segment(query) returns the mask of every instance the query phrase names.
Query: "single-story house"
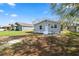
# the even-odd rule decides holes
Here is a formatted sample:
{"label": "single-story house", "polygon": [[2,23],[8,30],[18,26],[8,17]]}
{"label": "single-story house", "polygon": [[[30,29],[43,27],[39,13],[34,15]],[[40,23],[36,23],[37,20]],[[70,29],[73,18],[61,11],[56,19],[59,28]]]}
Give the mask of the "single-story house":
{"label": "single-story house", "polygon": [[61,25],[58,21],[46,20],[48,19],[44,20],[34,23],[34,32],[37,33],[50,34],[60,33],[61,29]]}
{"label": "single-story house", "polygon": [[17,22],[15,23],[13,28],[15,29],[13,30],[20,31],[31,30],[33,30],[33,25],[31,24],[25,23],[21,23]]}
{"label": "single-story house", "polygon": [[3,26],[0,26],[0,31],[3,31],[6,30],[1,27]]}
{"label": "single-story house", "polygon": [[69,27],[68,25],[68,30],[75,32],[79,32],[79,22],[73,22]]}
{"label": "single-story house", "polygon": [[11,30],[11,25],[7,25],[0,27],[6,31],[7,30]]}

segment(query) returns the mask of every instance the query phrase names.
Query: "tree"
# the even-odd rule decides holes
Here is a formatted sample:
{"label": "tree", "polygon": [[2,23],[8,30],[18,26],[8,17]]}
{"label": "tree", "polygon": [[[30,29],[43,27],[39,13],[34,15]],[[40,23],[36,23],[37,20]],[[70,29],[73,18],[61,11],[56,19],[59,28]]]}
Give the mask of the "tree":
{"label": "tree", "polygon": [[68,17],[73,17],[77,16],[75,17],[79,16],[79,4],[77,3],[64,3],[60,4],[51,4],[53,9],[57,12],[56,13],[62,16],[67,18]]}
{"label": "tree", "polygon": [[55,3],[50,5],[52,6],[51,10],[52,9],[57,13],[55,14],[60,15],[61,19],[61,21],[62,25],[66,27],[66,26],[70,25],[73,21],[79,21],[79,4],[77,3],[63,3],[59,4]]}

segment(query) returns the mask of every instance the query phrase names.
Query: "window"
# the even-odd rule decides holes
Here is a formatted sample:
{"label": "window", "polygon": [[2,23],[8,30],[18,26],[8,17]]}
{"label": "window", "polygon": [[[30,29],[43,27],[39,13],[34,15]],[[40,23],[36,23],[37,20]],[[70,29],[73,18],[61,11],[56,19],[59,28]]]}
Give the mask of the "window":
{"label": "window", "polygon": [[53,28],[53,26],[50,27]]}
{"label": "window", "polygon": [[54,28],[57,28],[57,25],[55,23]]}
{"label": "window", "polygon": [[54,26],[52,24],[51,28],[57,28],[57,25],[55,23]]}
{"label": "window", "polygon": [[50,24],[47,25],[50,26]]}
{"label": "window", "polygon": [[40,29],[42,29],[42,26],[39,26]]}

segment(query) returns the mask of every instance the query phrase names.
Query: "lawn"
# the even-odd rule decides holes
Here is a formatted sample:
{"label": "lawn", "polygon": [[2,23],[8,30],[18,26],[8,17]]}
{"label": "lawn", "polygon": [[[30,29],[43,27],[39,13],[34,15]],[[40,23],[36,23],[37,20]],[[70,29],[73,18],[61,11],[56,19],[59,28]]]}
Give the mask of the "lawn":
{"label": "lawn", "polygon": [[66,30],[62,31],[61,30],[61,34],[66,35],[72,35],[70,36],[75,35],[79,36],[79,32],[73,32]]}
{"label": "lawn", "polygon": [[73,32],[66,30],[65,30],[60,33],[63,35],[65,35],[73,37],[79,37],[79,32]]}
{"label": "lawn", "polygon": [[29,31],[1,31],[0,34],[0,36],[12,36],[23,35],[30,34],[27,32],[31,32]]}

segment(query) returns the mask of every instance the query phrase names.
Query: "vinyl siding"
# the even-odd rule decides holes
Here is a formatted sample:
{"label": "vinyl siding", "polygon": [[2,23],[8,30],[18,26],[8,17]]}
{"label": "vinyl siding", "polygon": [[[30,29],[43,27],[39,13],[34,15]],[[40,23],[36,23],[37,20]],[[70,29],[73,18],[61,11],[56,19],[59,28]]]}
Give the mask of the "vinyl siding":
{"label": "vinyl siding", "polygon": [[23,25],[22,30],[22,31],[31,30],[33,30],[33,27],[24,27]]}
{"label": "vinyl siding", "polygon": [[[41,22],[43,23],[35,24],[34,27],[34,32],[40,33],[44,33],[42,32],[45,31],[45,22]],[[42,29],[40,29],[40,26],[42,26]]]}
{"label": "vinyl siding", "polygon": [[[52,22],[48,22],[48,29],[49,33],[59,33],[60,31],[61,25],[58,23]],[[54,28],[55,24],[57,27],[58,28]],[[53,26],[53,28],[50,27]]]}
{"label": "vinyl siding", "polygon": [[[34,25],[34,32],[39,33],[44,33],[46,25],[47,27],[48,25],[48,32],[51,33],[59,33],[60,31],[61,25],[59,23],[46,21],[47,22],[41,22],[37,24]],[[58,28],[51,28],[52,25],[53,27],[56,23],[57,27]],[[43,28],[41,29],[39,29],[40,24]]]}

